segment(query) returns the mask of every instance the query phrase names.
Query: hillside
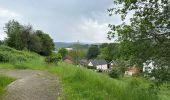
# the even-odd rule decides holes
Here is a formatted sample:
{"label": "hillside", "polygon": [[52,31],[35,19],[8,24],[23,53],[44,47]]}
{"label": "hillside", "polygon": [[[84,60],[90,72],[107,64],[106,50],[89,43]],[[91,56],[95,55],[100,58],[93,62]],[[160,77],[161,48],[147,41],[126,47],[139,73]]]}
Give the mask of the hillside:
{"label": "hillside", "polygon": [[[58,77],[63,88],[63,92],[64,92],[60,98],[62,99],[75,100],[83,100],[81,99],[90,100],[142,100],[168,100],[170,91],[165,87],[169,85],[162,85],[159,90],[154,87],[156,87],[154,83],[143,78],[139,77],[126,77],[122,79],[115,79],[111,78],[106,74],[98,73],[88,69],[84,68],[80,68],[74,65],[66,64],[62,62],[60,62],[56,65],[57,64],[48,64],[44,63],[44,57],[40,56],[37,54],[31,52],[25,51],[19,51],[6,46],[0,46],[1,59],[7,59],[5,63],[0,63],[0,68],[17,69],[25,69],[25,71],[32,69],[37,70],[47,71]],[[1,55],[5,55],[5,57],[3,56]],[[6,56],[7,54],[7,58],[5,58]],[[26,59],[25,60],[21,60],[22,59]],[[15,60],[12,59],[17,59]],[[21,63],[20,60],[22,61]]]}
{"label": "hillside", "polygon": [[55,46],[57,49],[60,48],[65,48],[72,47],[74,43],[70,43],[62,42],[55,42]]}

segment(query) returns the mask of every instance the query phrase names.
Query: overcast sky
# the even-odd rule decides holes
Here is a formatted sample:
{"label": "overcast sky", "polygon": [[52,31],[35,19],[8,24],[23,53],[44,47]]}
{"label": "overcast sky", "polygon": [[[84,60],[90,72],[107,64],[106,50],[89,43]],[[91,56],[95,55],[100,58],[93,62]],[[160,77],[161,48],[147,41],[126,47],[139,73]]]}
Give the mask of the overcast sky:
{"label": "overcast sky", "polygon": [[8,22],[9,20],[14,19],[25,25],[29,24],[33,25],[34,29],[38,30],[36,29],[42,30],[50,35],[54,40],[54,41],[67,42],[74,42],[79,40],[81,42],[109,42],[106,37],[107,37],[108,25],[109,23],[113,23],[115,24],[120,23],[120,19],[117,17],[109,17],[107,11],[107,9],[111,7],[113,4],[113,0],[0,0],[0,40],[1,38],[2,40],[5,35],[3,31],[4,23]]}

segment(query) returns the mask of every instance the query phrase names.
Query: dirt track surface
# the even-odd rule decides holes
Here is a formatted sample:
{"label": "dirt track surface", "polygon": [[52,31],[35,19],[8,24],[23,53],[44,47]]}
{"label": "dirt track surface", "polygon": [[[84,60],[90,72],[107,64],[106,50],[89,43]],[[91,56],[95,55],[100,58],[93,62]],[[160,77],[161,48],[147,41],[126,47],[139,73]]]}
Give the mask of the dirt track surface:
{"label": "dirt track surface", "polygon": [[42,71],[28,70],[10,70],[0,69],[0,74],[17,78],[17,80],[12,83],[7,87],[7,91],[4,97],[4,100],[57,100],[61,94],[61,85],[60,87],[59,82],[57,78],[57,77],[47,72]]}

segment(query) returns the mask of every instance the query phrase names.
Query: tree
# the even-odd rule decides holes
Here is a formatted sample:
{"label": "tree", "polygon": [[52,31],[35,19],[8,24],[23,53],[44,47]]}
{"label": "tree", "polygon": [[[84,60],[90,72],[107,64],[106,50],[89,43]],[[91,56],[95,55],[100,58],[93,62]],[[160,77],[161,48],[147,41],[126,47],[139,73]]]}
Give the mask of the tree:
{"label": "tree", "polygon": [[97,57],[98,56],[100,52],[99,51],[98,45],[93,45],[88,49],[87,56],[88,59],[93,59]]}
{"label": "tree", "polygon": [[62,58],[64,58],[68,53],[68,51],[64,48],[60,48],[62,49],[59,49],[58,53],[61,54]]}
{"label": "tree", "polygon": [[22,38],[21,37],[22,33],[22,29],[23,29],[22,25],[18,24],[20,23],[14,20],[11,20],[13,21],[9,21],[6,25],[5,23],[5,29],[4,27],[5,33],[6,33],[8,37],[6,41],[7,45],[14,48],[18,50],[22,50],[23,48]]}
{"label": "tree", "polygon": [[[114,0],[114,2],[117,6],[108,10],[110,13],[110,15],[117,14],[119,14],[124,22],[128,14],[131,14],[132,16],[130,19],[130,23],[127,23],[123,22],[122,24],[118,25],[109,25],[110,29],[111,29],[108,33],[109,40],[113,37],[117,36],[122,48],[129,48],[123,50],[124,54],[125,54],[123,58],[130,60],[132,64],[136,63],[142,66],[143,63],[149,60],[150,60],[154,61],[157,67],[161,67],[156,71],[159,71],[159,69],[170,69],[165,67],[169,66],[168,67],[170,66],[170,56],[169,58],[170,52],[170,11],[170,1],[168,0]],[[163,74],[162,77],[155,77],[159,80],[167,75],[167,76],[170,74],[169,71],[163,71],[167,74]]]}
{"label": "tree", "polygon": [[41,49],[40,54],[46,56],[48,56],[53,52],[51,51],[55,49],[53,40],[51,38],[48,34],[46,34],[39,30],[38,30],[34,33],[40,38],[41,44]]}
{"label": "tree", "polygon": [[70,56],[73,58],[75,64],[78,64],[80,59],[82,59],[86,57],[86,53],[85,50],[83,50],[84,47],[79,44],[81,43],[78,42],[73,45],[73,50],[69,51],[68,54]]}
{"label": "tree", "polygon": [[52,52],[53,49],[54,51],[54,45],[53,41],[49,35],[44,33],[44,32],[38,30],[35,32],[32,27],[33,26],[29,25],[24,26],[22,25],[18,22],[14,20],[11,20],[13,21],[9,21],[6,25],[5,23],[5,29],[4,27],[5,33],[6,33],[8,37],[5,41],[5,43],[9,46],[18,50],[24,50],[26,49],[30,51],[33,51],[40,54],[45,56],[49,56]]}
{"label": "tree", "polygon": [[117,43],[111,43],[109,44],[108,44],[105,46],[102,45],[102,48],[100,48],[100,55],[99,56],[104,59],[108,61],[110,61],[114,60],[118,58],[119,51],[118,48],[119,50],[118,45]]}

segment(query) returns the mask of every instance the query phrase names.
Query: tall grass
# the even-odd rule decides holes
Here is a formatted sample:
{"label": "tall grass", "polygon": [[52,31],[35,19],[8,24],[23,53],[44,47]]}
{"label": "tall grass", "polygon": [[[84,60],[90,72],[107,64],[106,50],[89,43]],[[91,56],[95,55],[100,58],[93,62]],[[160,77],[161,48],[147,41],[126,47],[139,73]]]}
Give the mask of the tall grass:
{"label": "tall grass", "polygon": [[0,76],[0,100],[1,100],[3,95],[5,91],[5,87],[16,79],[4,76]]}
{"label": "tall grass", "polygon": [[56,74],[60,76],[64,87],[64,90],[69,100],[157,100],[158,98],[155,91],[151,88],[155,85],[151,82],[147,81],[142,78],[126,78],[122,80],[119,80],[113,79],[108,76],[98,73],[91,71],[87,69],[82,68],[78,68],[72,65],[62,64],[64,63],[60,64],[59,63],[58,67],[52,67],[48,70],[51,72]]}
{"label": "tall grass", "polygon": [[37,54],[32,52],[26,51],[19,51],[17,50],[4,45],[0,45],[0,62],[3,63],[1,62],[6,63],[22,63],[29,62],[33,60],[37,60],[40,56]]}

